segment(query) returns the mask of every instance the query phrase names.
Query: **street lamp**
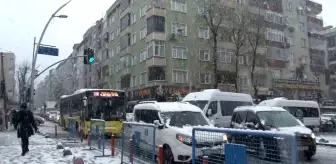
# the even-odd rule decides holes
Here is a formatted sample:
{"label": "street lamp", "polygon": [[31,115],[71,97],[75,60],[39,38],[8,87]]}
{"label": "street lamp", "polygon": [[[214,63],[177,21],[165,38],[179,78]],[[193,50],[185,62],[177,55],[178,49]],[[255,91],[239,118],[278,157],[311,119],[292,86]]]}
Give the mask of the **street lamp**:
{"label": "street lamp", "polygon": [[[39,47],[42,41],[44,35],[51,21],[54,17],[64,18],[68,18],[67,17],[66,15],[62,15],[56,16],[57,13],[68,4],[72,1],[70,0],[64,4],[55,11],[51,16],[45,26],[43,30],[39,39],[39,41],[37,45],[37,49],[36,47],[35,52],[33,55],[32,67],[30,68],[33,70],[35,70],[36,61],[39,49]],[[31,71],[30,86],[31,89],[35,88],[34,87],[34,78],[35,74],[33,73],[36,71]],[[33,109],[34,105],[34,99],[32,95],[30,95],[30,105],[29,103],[30,109]]]}
{"label": "street lamp", "polygon": [[59,16],[55,16],[53,17],[64,18],[68,18],[68,16],[66,15],[57,15]]}

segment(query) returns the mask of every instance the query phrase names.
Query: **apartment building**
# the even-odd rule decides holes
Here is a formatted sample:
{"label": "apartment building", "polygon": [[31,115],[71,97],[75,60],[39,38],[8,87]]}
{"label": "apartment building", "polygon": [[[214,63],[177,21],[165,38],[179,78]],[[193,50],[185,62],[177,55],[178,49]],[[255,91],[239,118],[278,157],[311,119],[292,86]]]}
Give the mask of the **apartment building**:
{"label": "apartment building", "polygon": [[[14,53],[6,51],[1,51],[0,49],[0,51],[4,56],[4,62],[3,60],[4,65],[4,69],[6,84],[6,90],[8,98],[10,101],[14,100],[15,92],[15,86],[16,82],[15,77],[15,61],[16,57]],[[1,70],[2,66],[1,68],[0,66],[0,72]],[[1,62],[0,64],[1,66]]]}
{"label": "apartment building", "polygon": [[[134,98],[144,98],[155,95],[158,85],[162,88],[165,94],[186,93],[190,90],[199,90],[212,87],[211,79],[212,73],[208,67],[211,63],[211,46],[208,40],[211,34],[208,28],[200,26],[197,19],[198,7],[194,0],[137,0],[123,1],[117,0],[108,10],[102,22],[102,49],[101,54],[104,82],[104,87],[130,90],[130,96]],[[315,33],[323,27],[323,20],[317,16],[322,10],[321,4],[308,0],[266,0],[261,7],[259,0],[239,1],[231,0],[226,3],[232,6],[242,3],[248,4],[252,7],[258,7],[262,8],[265,19],[268,23],[267,34],[268,45],[266,50],[258,55],[257,64],[260,96],[283,96],[295,99],[314,99],[319,95],[328,98],[327,85],[324,74],[326,69],[325,60],[326,55],[323,49],[323,37]],[[220,80],[219,89],[226,91],[233,91],[235,81],[233,77],[235,73],[233,55],[234,46],[224,37],[220,37],[218,45],[220,57],[219,68]],[[242,68],[239,72],[239,91],[249,93],[251,86],[249,78],[250,61],[248,56],[243,56],[238,60]]]}
{"label": "apartment building", "polygon": [[336,95],[336,28],[330,27],[321,32],[321,34],[323,34],[325,38],[326,46],[328,57],[327,61],[329,69],[329,80],[330,86],[329,84],[330,90],[330,97],[331,99],[335,99]]}

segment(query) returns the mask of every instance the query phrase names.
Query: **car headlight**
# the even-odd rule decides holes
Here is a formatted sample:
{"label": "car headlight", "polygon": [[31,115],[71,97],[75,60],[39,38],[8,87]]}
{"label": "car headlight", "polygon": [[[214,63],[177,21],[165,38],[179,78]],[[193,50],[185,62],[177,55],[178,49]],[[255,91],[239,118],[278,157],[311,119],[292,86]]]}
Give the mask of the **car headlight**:
{"label": "car headlight", "polygon": [[188,144],[186,145],[191,145],[192,141],[192,138],[189,136],[184,135],[180,134],[178,134],[177,133],[176,138],[180,143]]}
{"label": "car headlight", "polygon": [[314,140],[316,137],[314,133],[312,133],[311,136]]}

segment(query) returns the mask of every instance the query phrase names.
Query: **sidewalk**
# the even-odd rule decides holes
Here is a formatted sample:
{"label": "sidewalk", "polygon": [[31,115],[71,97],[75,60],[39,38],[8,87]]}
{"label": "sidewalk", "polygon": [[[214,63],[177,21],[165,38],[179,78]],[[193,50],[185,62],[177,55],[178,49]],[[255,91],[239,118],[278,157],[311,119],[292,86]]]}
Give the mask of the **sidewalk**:
{"label": "sidewalk", "polygon": [[41,164],[67,164],[71,163],[74,156],[83,158],[86,164],[95,164],[116,163],[120,163],[120,157],[111,158],[113,157],[96,158],[93,156],[100,155],[98,152],[92,151],[83,151],[84,147],[74,147],[70,148],[73,154],[68,156],[64,157],[63,156],[62,150],[57,150],[56,146],[58,142],[56,139],[46,138],[42,135],[36,134],[30,138],[30,144],[29,148],[30,150],[25,156],[21,156],[21,152],[20,139],[18,139],[16,135],[16,131],[12,130],[0,132],[0,152],[1,164],[22,164],[26,163]]}
{"label": "sidewalk", "polygon": [[[320,133],[322,134],[318,134],[316,137],[316,141],[318,145],[330,146],[335,147],[336,147],[336,133]],[[323,138],[328,141],[328,143],[318,142]]]}

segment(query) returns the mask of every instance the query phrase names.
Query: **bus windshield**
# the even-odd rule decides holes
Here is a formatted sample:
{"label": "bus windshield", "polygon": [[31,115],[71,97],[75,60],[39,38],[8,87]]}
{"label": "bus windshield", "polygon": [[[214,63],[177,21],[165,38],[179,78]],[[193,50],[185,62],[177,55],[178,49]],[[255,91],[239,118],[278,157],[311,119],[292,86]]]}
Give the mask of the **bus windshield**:
{"label": "bus windshield", "polygon": [[119,97],[92,97],[91,100],[91,104],[88,105],[91,106],[91,110],[89,111],[91,118],[98,119],[104,119],[107,121],[109,121],[119,119],[123,117],[124,113],[124,100]]}

